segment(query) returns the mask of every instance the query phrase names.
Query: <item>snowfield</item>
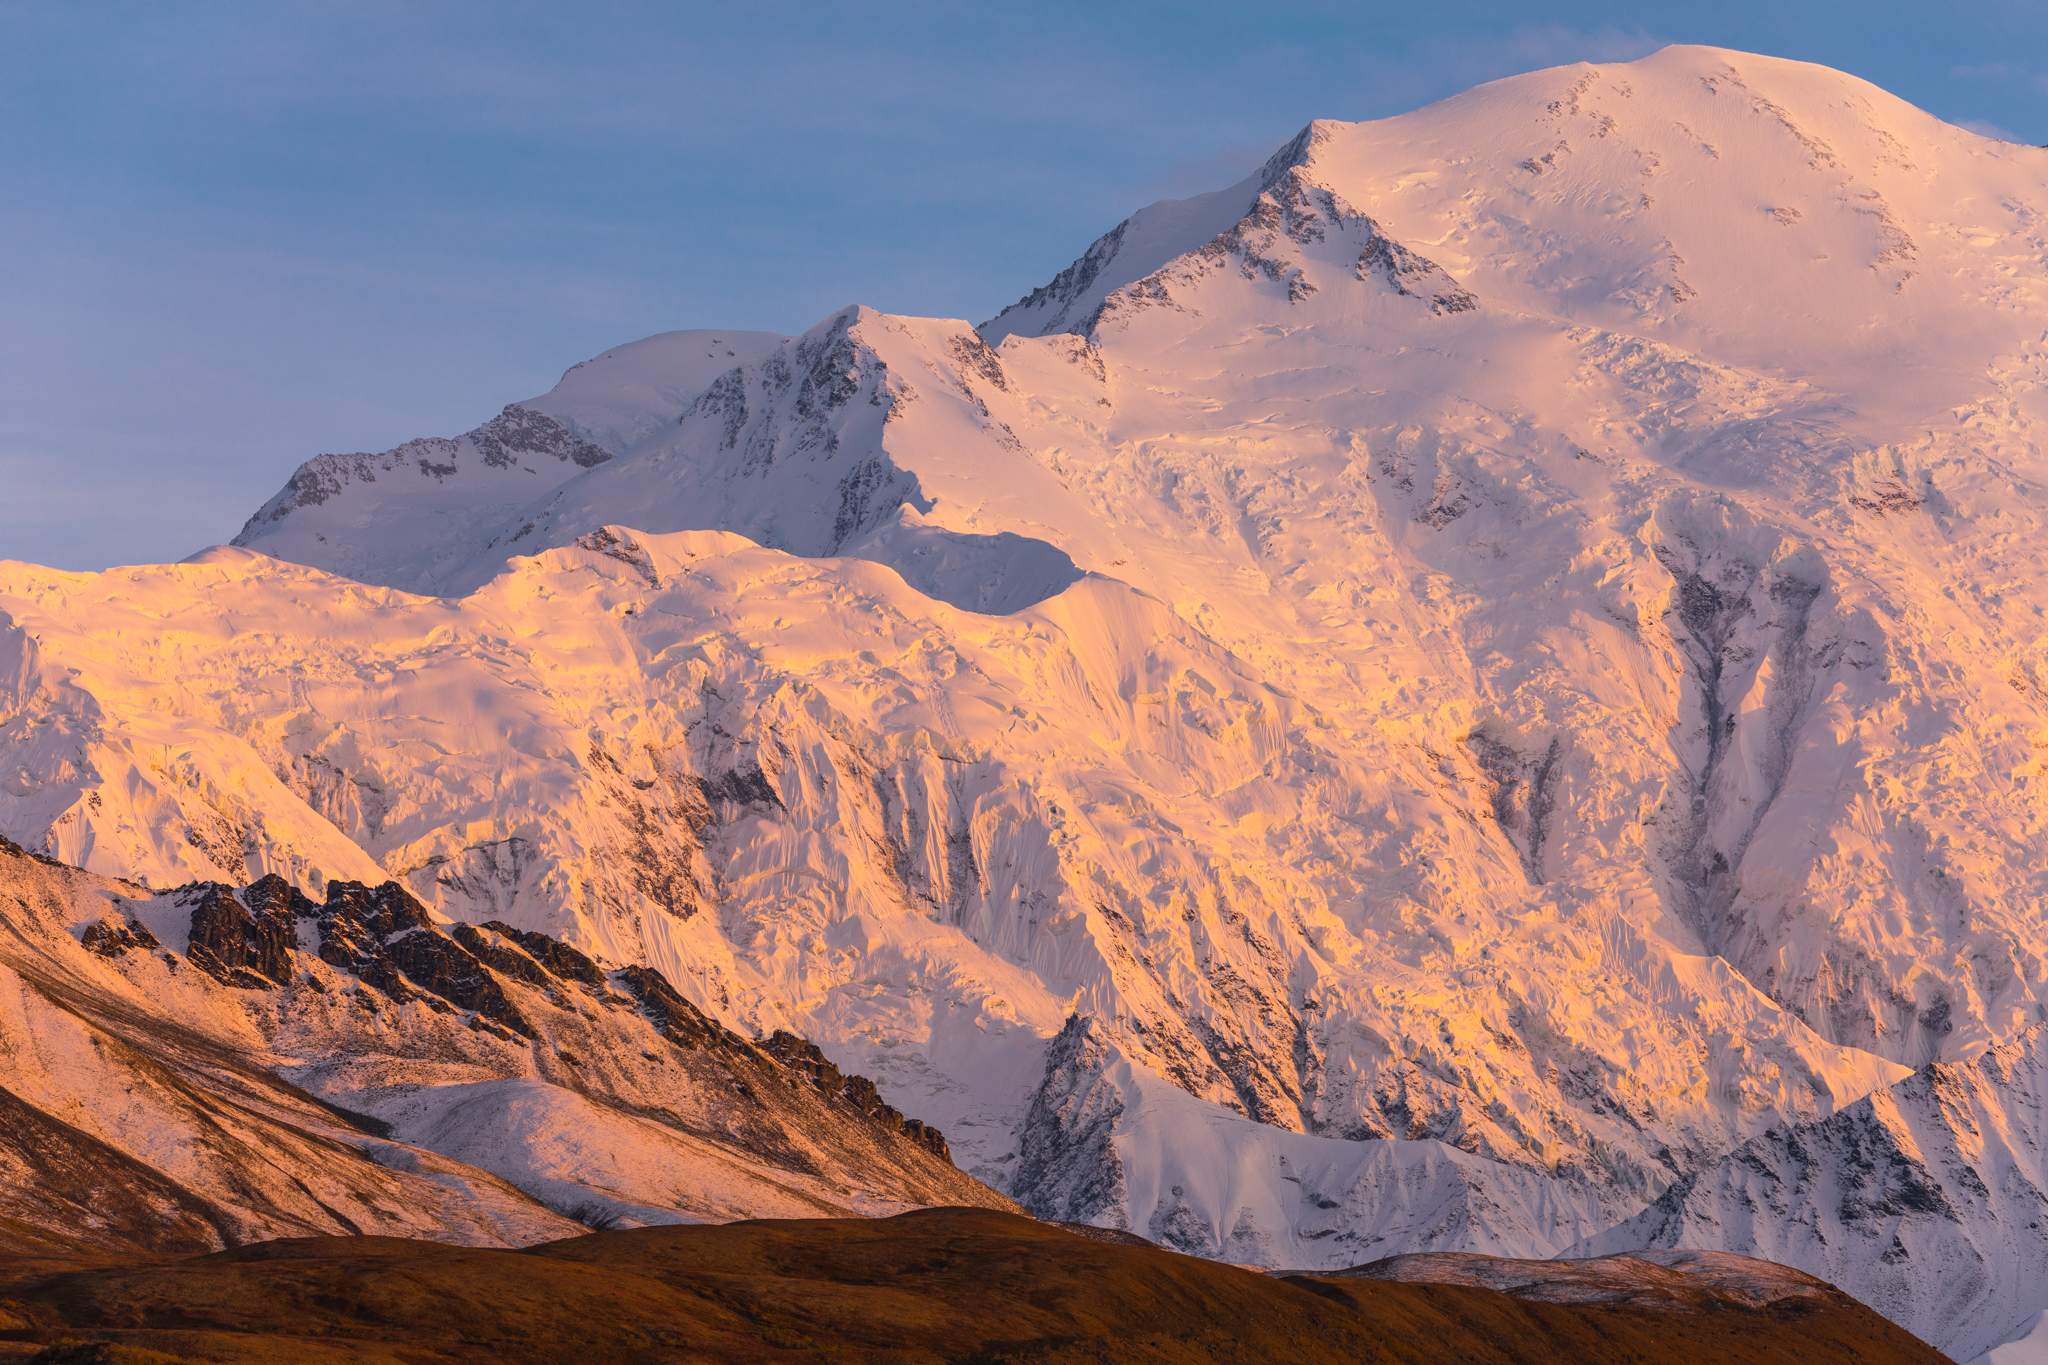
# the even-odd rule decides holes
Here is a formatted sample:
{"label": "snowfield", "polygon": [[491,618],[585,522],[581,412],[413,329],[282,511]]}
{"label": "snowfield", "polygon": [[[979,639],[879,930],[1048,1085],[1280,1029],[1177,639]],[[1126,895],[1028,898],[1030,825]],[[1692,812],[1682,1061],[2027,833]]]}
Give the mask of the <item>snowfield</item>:
{"label": "snowfield", "polygon": [[[1029,1207],[1252,1265],[1329,1270],[1405,1250],[1534,1256],[1676,1246],[1763,1255],[1826,1277],[1961,1359],[2026,1334],[2048,1303],[2036,1060],[2048,1007],[2048,585],[2039,571],[2048,493],[2048,151],[1979,138],[1840,72],[1681,46],[1628,65],[1538,71],[1374,124],[1315,123],[1239,186],[1138,212],[1041,289],[979,326],[845,308],[802,335],[674,332],[610,352],[461,438],[308,462],[236,539],[182,563],[79,574],[0,564],[0,832],[60,859],[155,888],[279,873],[306,890],[395,878],[443,918],[554,934],[614,968],[644,962],[741,1035],[797,1032],[947,1136],[961,1167]],[[595,1124],[501,1077],[433,1111],[392,1110],[407,1140],[519,1180],[491,1135],[516,1110],[549,1171],[582,1167],[618,1209],[659,1206],[659,1144],[573,1155]]]}

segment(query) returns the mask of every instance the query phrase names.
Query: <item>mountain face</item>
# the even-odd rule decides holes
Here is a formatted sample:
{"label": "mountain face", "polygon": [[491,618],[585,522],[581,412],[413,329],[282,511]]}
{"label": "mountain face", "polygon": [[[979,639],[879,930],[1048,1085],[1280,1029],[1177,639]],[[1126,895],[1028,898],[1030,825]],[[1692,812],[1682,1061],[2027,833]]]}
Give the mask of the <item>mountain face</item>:
{"label": "mountain face", "polygon": [[[1539,71],[1375,124],[1315,123],[1239,186],[1134,214],[1052,281],[980,326],[846,308],[799,337],[674,333],[613,352],[456,442],[306,465],[236,541],[180,564],[85,574],[0,565],[0,828],[33,849],[142,886],[282,879],[324,905],[338,883],[400,888],[442,933],[546,934],[612,973],[646,967],[735,1037],[801,1036],[946,1136],[964,1169],[1034,1209],[1250,1264],[1329,1270],[1400,1250],[1537,1256],[1628,1241],[1721,1248],[1699,1206],[1787,1134],[1830,1133],[2021,1040],[2044,1016],[2048,588],[2035,570],[2048,494],[2048,152],[1979,139],[1838,72],[1711,49],[1675,47],[1631,65]],[[2032,1215],[2023,1181],[1934,1237],[1955,1303],[2048,1306],[2048,1272],[2016,1271],[1972,1301],[1965,1267]],[[1743,1246],[1830,1275],[1945,1346],[1990,1321],[1910,1304],[1802,1247],[1790,1193]],[[1935,1104],[1919,1144],[1973,1141],[1964,1109]],[[1841,1182],[1854,1145],[1802,1145]]]}

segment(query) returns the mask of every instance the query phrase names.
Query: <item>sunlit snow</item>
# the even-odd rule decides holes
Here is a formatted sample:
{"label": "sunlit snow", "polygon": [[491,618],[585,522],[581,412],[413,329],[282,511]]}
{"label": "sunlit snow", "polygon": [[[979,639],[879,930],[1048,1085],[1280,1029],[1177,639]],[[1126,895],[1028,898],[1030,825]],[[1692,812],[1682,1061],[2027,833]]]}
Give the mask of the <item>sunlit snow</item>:
{"label": "sunlit snow", "polygon": [[[1836,71],[1685,46],[1626,65],[1539,71],[1375,124],[1316,123],[1243,184],[1136,214],[1047,287],[982,326],[845,308],[800,337],[676,332],[606,353],[479,436],[311,465],[238,538],[182,564],[83,574],[0,564],[0,831],[64,859],[156,885],[278,871],[304,884],[397,876],[444,915],[545,929],[613,962],[648,961],[741,1031],[793,1028],[946,1132],[963,1167],[1030,1205],[1258,1265],[1326,1268],[1416,1248],[1550,1255],[1630,1219],[1690,1177],[1700,1202],[1749,1178],[1723,1157],[1846,1121],[1902,1133],[1914,1069],[2039,1051],[2048,877],[2048,588],[2037,569],[2048,507],[2048,151],[1977,138]],[[1947,1350],[1980,1353],[2048,1304],[2030,1156],[2004,1187],[1929,1167],[1956,1216],[1899,1261],[1835,1262],[1787,1221],[1756,1244],[1857,1294],[1915,1277],[1946,1292],[1876,1305]],[[1982,1116],[2033,1092],[1991,1077],[1971,1092]],[[689,791],[718,813],[700,835],[678,814]],[[1679,1244],[1711,1244],[1702,1202]]]}

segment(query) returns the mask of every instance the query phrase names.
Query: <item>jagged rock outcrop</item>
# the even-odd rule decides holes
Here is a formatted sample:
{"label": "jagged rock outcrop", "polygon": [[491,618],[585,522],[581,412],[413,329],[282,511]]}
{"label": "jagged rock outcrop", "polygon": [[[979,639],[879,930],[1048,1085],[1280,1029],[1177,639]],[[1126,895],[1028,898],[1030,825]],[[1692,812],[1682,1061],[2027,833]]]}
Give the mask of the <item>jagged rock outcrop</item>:
{"label": "jagged rock outcrop", "polygon": [[787,1067],[807,1075],[822,1095],[845,1104],[879,1125],[898,1130],[941,1160],[951,1161],[950,1149],[942,1133],[916,1119],[908,1119],[884,1101],[873,1081],[863,1076],[842,1074],[814,1043],[780,1029],[762,1046]]}
{"label": "jagged rock outcrop", "polygon": [[321,960],[361,978],[398,1002],[419,998],[436,1011],[461,1010],[475,1012],[479,1028],[486,1020],[529,1039],[535,1032],[508,996],[497,975],[461,943],[435,926],[425,907],[394,881],[372,888],[356,882],[333,882],[328,885],[327,903],[316,912]]}
{"label": "jagged rock outcrop", "polygon": [[192,912],[187,954],[190,961],[225,985],[265,987],[290,980],[290,960],[296,945],[296,925],[291,906],[266,895],[259,898],[260,909],[254,910],[222,885],[204,887]]}
{"label": "jagged rock outcrop", "polygon": [[1043,1080],[1033,1097],[1018,1135],[1018,1159],[1008,1186],[1012,1196],[1037,1216],[1051,1220],[1093,1224],[1100,1221],[1113,1228],[1129,1231],[1125,1170],[1112,1138],[1125,1109],[1123,1093],[1103,1075],[1111,1060],[1089,1017],[1071,1015],[1048,1049]]}

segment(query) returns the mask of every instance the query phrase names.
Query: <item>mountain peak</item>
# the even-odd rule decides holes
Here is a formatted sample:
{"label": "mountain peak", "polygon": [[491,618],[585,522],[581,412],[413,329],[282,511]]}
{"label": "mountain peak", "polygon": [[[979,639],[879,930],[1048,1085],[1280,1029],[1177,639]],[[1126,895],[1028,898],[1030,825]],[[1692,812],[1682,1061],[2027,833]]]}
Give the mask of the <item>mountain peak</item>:
{"label": "mountain peak", "polygon": [[[0,565],[0,828],[29,848],[151,882],[395,881],[443,921],[550,935],[590,958],[657,971],[672,993],[741,1036],[797,1035],[942,1131],[967,1172],[1040,1209],[1252,1265],[1336,1268],[1402,1249],[1548,1256],[1656,1207],[1690,1238],[1753,1213],[1786,1248],[1809,1226],[1750,1178],[1872,1211],[1842,1223],[1866,1293],[1922,1280],[1962,1303],[1972,1257],[2035,1214],[2033,1164],[1921,1172],[1896,1152],[1961,1152],[2035,1098],[1980,1071],[2048,1010],[2047,649],[2038,547],[2048,532],[2048,158],[1969,135],[1836,72],[1706,48],[1501,80],[1396,119],[1312,125],[1236,186],[1139,210],[1034,293],[982,326],[846,307],[795,338],[670,335],[609,352],[461,438],[311,463],[243,538],[248,549],[319,567],[265,572],[256,558],[78,576]],[[2040,1259],[2016,1258],[1980,1316],[2048,1303]],[[1977,1328],[1899,1300],[1885,1309],[1973,1343]],[[1973,1087],[1969,1111],[1919,1101],[1925,1083]],[[1929,1218],[1893,1230],[1895,1188]]]}

